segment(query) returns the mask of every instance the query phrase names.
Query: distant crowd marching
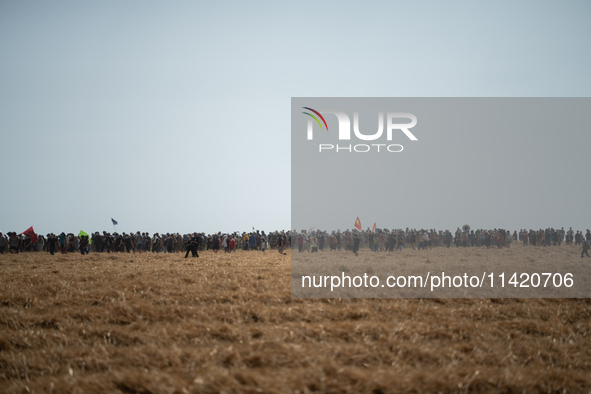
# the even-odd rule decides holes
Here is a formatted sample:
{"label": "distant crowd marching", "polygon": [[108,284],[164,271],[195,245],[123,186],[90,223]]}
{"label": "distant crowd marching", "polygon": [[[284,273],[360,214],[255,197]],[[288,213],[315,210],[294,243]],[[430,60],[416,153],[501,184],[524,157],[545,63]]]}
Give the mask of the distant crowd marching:
{"label": "distant crowd marching", "polygon": [[178,233],[174,234],[124,233],[102,233],[96,232],[90,235],[82,231],[77,235],[70,233],[36,235],[31,228],[20,234],[11,231],[6,235],[0,234],[0,253],[11,253],[44,251],[53,254],[58,250],[62,253],[78,252],[85,255],[91,252],[105,253],[118,252],[135,252],[169,253],[184,252],[187,258],[190,252],[194,257],[198,257],[198,251],[211,250],[216,253],[221,249],[228,253],[239,249],[265,251],[269,249],[275,249],[284,255],[284,248],[297,249],[300,253],[305,252],[313,253],[326,250],[347,250],[357,254],[361,247],[376,252],[391,252],[406,249],[418,250],[436,247],[476,247],[497,248],[510,247],[512,242],[520,241],[525,246],[560,246],[563,242],[567,245],[582,245],[581,258],[585,254],[589,256],[588,251],[591,245],[591,233],[588,228],[585,234],[581,231],[558,229],[508,231],[503,229],[483,230],[472,230],[466,225],[452,233],[448,230],[420,230],[412,229],[400,230],[376,229],[363,231],[353,230],[327,232],[319,230],[283,231],[275,231],[268,234],[258,230],[250,232],[224,234],[220,232],[215,234],[195,233],[182,235]]}
{"label": "distant crowd marching", "polygon": [[509,247],[513,241],[523,242],[523,246],[560,246],[564,241],[566,245],[582,245],[581,257],[585,254],[589,256],[588,251],[591,245],[591,233],[588,228],[585,234],[578,230],[574,232],[571,227],[567,232],[562,228],[558,230],[551,228],[544,230],[529,230],[523,229],[513,232],[502,229],[484,230],[470,230],[470,226],[466,225],[452,233],[448,230],[418,230],[414,229],[398,230],[378,229],[362,231],[357,230],[341,232],[340,230],[329,233],[320,231],[310,232],[303,231],[297,235],[297,241],[294,242],[299,252],[317,252],[328,248],[332,250],[350,250],[357,255],[359,249],[364,247],[376,252],[392,252],[410,248],[419,250],[436,247],[451,247],[452,243],[456,247],[475,247],[498,248]]}
{"label": "distant crowd marching", "polygon": [[228,252],[236,251],[236,249],[264,251],[268,248],[277,249],[282,255],[290,240],[289,232],[281,231],[276,231],[267,235],[264,231],[260,231],[226,234],[219,233],[206,235],[202,233],[195,233],[182,235],[178,233],[154,234],[152,236],[148,233],[119,233],[96,232],[90,235],[82,231],[77,235],[63,232],[57,236],[51,232],[45,236],[34,234],[32,228],[23,233],[9,232],[6,236],[0,233],[0,253],[11,253],[45,251],[53,254],[59,250],[62,254],[78,252],[84,255],[90,252],[107,253],[116,252],[139,253],[143,252],[168,253],[185,252],[187,258],[189,253],[198,258],[198,251],[211,250],[217,253],[221,248]]}

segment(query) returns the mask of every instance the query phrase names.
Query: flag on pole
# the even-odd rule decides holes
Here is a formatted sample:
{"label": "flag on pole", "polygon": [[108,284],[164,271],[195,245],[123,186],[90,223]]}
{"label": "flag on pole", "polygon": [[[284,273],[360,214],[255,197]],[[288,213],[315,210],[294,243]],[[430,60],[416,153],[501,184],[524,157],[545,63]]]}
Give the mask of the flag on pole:
{"label": "flag on pole", "polygon": [[359,217],[357,217],[355,222],[355,226],[360,232],[362,228],[361,223]]}
{"label": "flag on pole", "polygon": [[307,235],[310,235],[314,230],[318,228],[317,226],[311,228],[307,231]]}
{"label": "flag on pole", "polygon": [[372,229],[372,232],[375,233],[376,229],[376,224],[375,221]]}
{"label": "flag on pole", "polygon": [[31,227],[22,233],[21,234],[29,235],[29,236],[34,244],[35,243],[39,240],[33,229],[32,225]]}
{"label": "flag on pole", "polygon": [[119,223],[117,221],[112,218],[111,219],[111,220],[113,224],[113,225],[117,225]]}

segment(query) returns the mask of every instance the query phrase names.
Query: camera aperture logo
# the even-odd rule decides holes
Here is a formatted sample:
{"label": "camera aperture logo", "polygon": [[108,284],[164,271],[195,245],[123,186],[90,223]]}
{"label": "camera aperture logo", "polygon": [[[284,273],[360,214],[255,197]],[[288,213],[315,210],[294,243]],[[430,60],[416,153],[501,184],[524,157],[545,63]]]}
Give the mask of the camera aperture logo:
{"label": "camera aperture logo", "polygon": [[[351,124],[349,116],[343,111],[331,109],[321,110],[318,111],[309,107],[301,107],[311,112],[301,112],[309,117],[307,124],[307,140],[313,140],[314,130],[314,120],[318,125],[320,129],[328,131],[328,124],[322,114],[332,114],[336,116],[338,123],[338,141],[351,141]],[[403,146],[399,144],[373,143],[369,144],[324,144],[319,144],[319,153],[332,152],[366,153],[371,151],[382,152],[398,153],[403,151]],[[413,128],[417,123],[417,117],[411,113],[389,112],[385,115],[386,121],[386,141],[392,141],[393,135],[395,131],[400,131],[413,142],[418,140],[409,129]],[[373,134],[362,134],[359,128],[359,116],[358,112],[353,112],[353,132],[356,138],[363,141],[376,141],[380,139],[384,133],[384,112],[378,112],[378,130]],[[394,119],[410,119],[410,123],[395,123]]]}

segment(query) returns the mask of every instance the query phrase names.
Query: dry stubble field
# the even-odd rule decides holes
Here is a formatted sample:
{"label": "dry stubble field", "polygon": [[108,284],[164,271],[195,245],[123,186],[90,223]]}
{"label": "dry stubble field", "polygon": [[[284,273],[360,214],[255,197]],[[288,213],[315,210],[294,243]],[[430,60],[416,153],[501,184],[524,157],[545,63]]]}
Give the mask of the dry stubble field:
{"label": "dry stubble field", "polygon": [[230,255],[202,252],[200,259],[184,259],[182,255],[124,254],[58,255],[40,254],[0,255],[0,392],[21,393],[219,393],[263,392],[267,393],[348,392],[388,393],[405,392],[591,393],[591,302],[587,299],[292,299],[290,295],[290,257],[273,252],[240,252]]}

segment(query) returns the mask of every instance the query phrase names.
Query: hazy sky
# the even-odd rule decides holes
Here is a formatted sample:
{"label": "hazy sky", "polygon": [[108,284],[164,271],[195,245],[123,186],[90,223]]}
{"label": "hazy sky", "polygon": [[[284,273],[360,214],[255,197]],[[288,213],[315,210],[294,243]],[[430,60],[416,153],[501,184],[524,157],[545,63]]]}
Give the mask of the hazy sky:
{"label": "hazy sky", "polygon": [[[462,1],[267,2],[33,1],[1,1],[0,6],[0,115],[2,186],[0,196],[0,231],[23,231],[33,224],[37,232],[112,230],[110,217],[119,221],[118,231],[230,231],[254,228],[269,230],[290,228],[290,97],[585,97],[591,94],[591,3],[587,1],[517,1],[480,2]],[[564,176],[569,177],[568,152],[563,152]]]}
{"label": "hazy sky", "polygon": [[[292,98],[292,227],[299,230],[315,227],[331,230],[353,228],[355,218],[359,216],[363,229],[371,228],[374,222],[377,228],[457,229],[468,223],[473,229],[505,228],[512,231],[521,228],[543,229],[549,227],[582,229],[591,228],[587,211],[589,200],[589,148],[591,144],[591,98],[312,98]],[[382,115],[382,135],[371,141],[359,139],[354,133],[356,112],[360,132],[368,137],[377,132],[379,112],[401,112],[413,114],[418,122],[409,130],[417,140],[412,141],[400,130],[393,130],[388,141],[387,122]],[[349,118],[350,140],[338,139],[342,128],[334,114],[324,112],[328,130],[323,130],[308,116],[302,113],[302,107],[309,107],[321,112],[325,109],[337,109]],[[313,127],[312,140],[308,139],[307,124],[310,120]],[[396,118],[393,123],[409,124],[409,118]],[[389,148],[397,153],[388,152],[386,145],[396,144]],[[376,147],[368,144],[382,144],[380,152]]]}

